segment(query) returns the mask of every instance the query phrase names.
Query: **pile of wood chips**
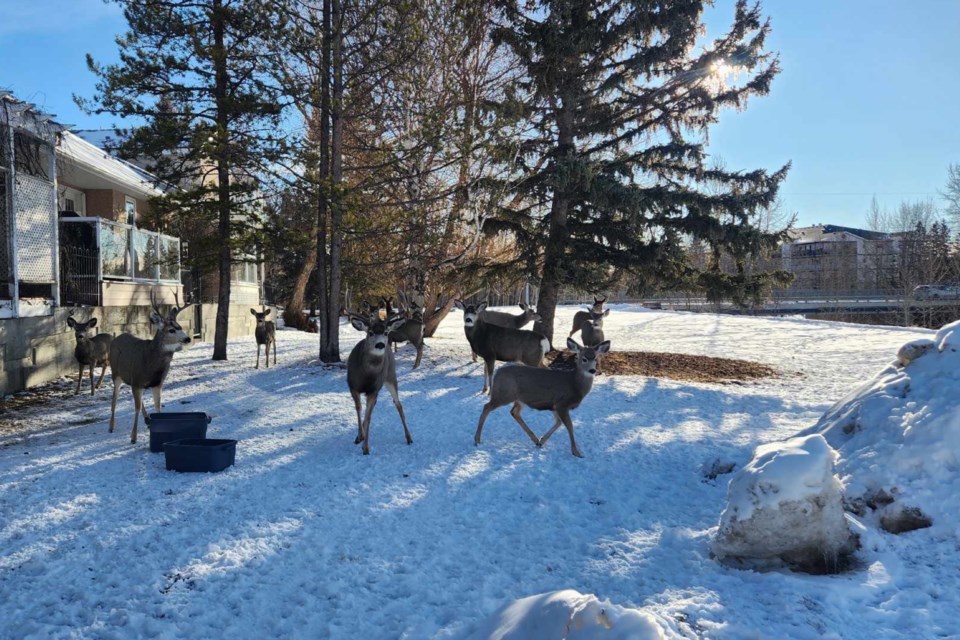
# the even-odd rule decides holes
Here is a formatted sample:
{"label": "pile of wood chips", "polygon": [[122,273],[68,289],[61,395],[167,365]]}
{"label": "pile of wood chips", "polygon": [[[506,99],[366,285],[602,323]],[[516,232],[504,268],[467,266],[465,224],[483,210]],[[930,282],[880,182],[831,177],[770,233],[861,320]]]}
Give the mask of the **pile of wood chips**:
{"label": "pile of wood chips", "polygon": [[[613,351],[602,356],[602,375],[633,375],[673,379],[685,381],[721,383],[754,380],[774,376],[778,373],[769,366],[754,362],[732,359],[682,354],[632,351]],[[552,351],[545,357],[551,368],[569,369],[575,366],[574,356],[571,351]]]}

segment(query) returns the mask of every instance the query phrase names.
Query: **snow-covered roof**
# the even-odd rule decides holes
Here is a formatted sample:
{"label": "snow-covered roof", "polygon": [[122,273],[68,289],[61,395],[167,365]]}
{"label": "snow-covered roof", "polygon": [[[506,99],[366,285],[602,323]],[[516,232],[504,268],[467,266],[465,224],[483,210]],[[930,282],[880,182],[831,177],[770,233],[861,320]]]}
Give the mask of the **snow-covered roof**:
{"label": "snow-covered roof", "polygon": [[68,130],[61,133],[61,140],[57,150],[61,158],[112,182],[117,183],[146,197],[162,195],[163,191],[157,187],[158,180],[148,172],[125,161],[115,158],[102,149]]}

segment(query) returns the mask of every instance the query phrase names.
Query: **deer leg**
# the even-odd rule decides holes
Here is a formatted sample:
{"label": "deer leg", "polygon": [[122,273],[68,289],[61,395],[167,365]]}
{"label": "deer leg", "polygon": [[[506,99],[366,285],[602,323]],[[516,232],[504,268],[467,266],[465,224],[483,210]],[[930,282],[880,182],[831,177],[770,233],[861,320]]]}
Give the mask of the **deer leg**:
{"label": "deer leg", "polygon": [[363,431],[362,408],[360,395],[352,390],[351,391],[351,395],[354,401],[357,415],[358,429],[358,434],[355,440],[355,444],[360,444],[363,440]]}
{"label": "deer leg", "polygon": [[555,422],[550,429],[540,440],[540,446],[545,445],[547,441],[559,427],[562,422],[560,416],[554,411]]}
{"label": "deer leg", "polygon": [[483,426],[486,419],[489,414],[495,407],[493,401],[491,401],[484,405],[478,424],[474,440],[475,446],[479,446],[481,443],[481,438]]}
{"label": "deer leg", "polygon": [[117,375],[113,372],[113,391],[111,407],[111,418],[108,432],[114,432],[115,426],[115,416],[117,400],[120,386],[122,382]]}
{"label": "deer leg", "polygon": [[77,381],[77,387],[76,385],[75,395],[78,395],[81,387],[84,370],[84,366],[81,362],[79,365],[79,373]]}
{"label": "deer leg", "polygon": [[393,398],[394,404],[398,412],[402,422],[406,439],[408,445],[412,444],[413,440],[406,423],[403,409],[400,401],[397,387],[395,385],[388,383],[384,383]]}
{"label": "deer leg", "polygon": [[255,369],[259,369],[260,354],[261,348],[261,346],[258,342],[257,347],[257,359],[255,367]]}
{"label": "deer leg", "polygon": [[272,343],[273,347],[274,365],[276,365],[276,344],[275,339]]}
{"label": "deer leg", "polygon": [[378,392],[374,392],[374,393],[367,395],[367,403],[363,426],[363,446],[362,448],[364,456],[369,454],[369,438],[371,417],[373,409],[377,401]]}
{"label": "deer leg", "polygon": [[139,415],[142,410],[146,411],[143,407],[143,398],[142,400],[143,389],[132,387],[132,391],[135,405],[135,412],[133,429],[131,435],[131,443],[134,444],[137,442],[137,438]]}
{"label": "deer leg", "polygon": [[482,392],[484,395],[490,391],[490,384],[492,384],[492,380],[495,364],[495,360],[491,359],[485,359],[484,366],[484,386]]}
{"label": "deer leg", "polygon": [[510,412],[510,414],[526,433],[538,448],[541,446],[541,441],[529,427],[522,418],[521,414],[523,406],[520,402],[515,402],[513,407]]}
{"label": "deer leg", "polygon": [[574,436],[574,426],[568,410],[562,410],[557,412],[566,427],[569,435],[571,446],[571,452],[575,457],[583,458],[583,455],[577,446]]}
{"label": "deer leg", "polygon": [[422,342],[416,346],[416,357],[413,369],[415,369],[419,367],[423,353],[423,344]]}
{"label": "deer leg", "polygon": [[471,350],[472,362],[474,362],[474,363],[478,361],[478,357],[476,353],[472,351]]}
{"label": "deer leg", "polygon": [[91,389],[91,395],[93,396],[96,388],[94,384],[95,370],[94,372],[95,366],[95,361],[89,365],[89,374]]}
{"label": "deer leg", "polygon": [[[162,386],[157,386],[152,389],[154,406],[154,411],[159,414],[162,410],[161,404],[161,400]],[[145,417],[146,419],[146,412]]]}
{"label": "deer leg", "polygon": [[105,362],[101,364],[101,373],[97,382],[96,388],[99,389],[99,388],[102,384],[104,377],[107,364],[106,362]]}

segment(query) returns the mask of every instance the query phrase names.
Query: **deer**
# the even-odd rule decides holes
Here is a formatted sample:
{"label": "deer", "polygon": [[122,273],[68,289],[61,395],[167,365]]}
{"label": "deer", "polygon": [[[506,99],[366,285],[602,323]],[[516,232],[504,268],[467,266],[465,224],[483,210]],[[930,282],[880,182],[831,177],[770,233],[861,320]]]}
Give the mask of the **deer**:
{"label": "deer", "polygon": [[576,333],[582,329],[583,322],[589,320],[591,312],[598,313],[603,312],[603,304],[607,301],[607,296],[601,299],[594,296],[594,305],[587,310],[582,310],[577,312],[574,317],[573,323],[573,327],[567,337],[571,337]]}
{"label": "deer", "polygon": [[424,342],[424,329],[423,314],[421,310],[416,309],[395,317],[403,317],[406,321],[399,329],[390,331],[388,335],[390,342],[394,345],[395,351],[398,344],[404,342],[409,342],[416,348],[416,358],[412,369],[418,368],[422,358]]}
{"label": "deer", "polygon": [[[595,347],[605,340],[603,328],[603,320],[611,313],[609,308],[601,313],[596,312],[592,309],[587,312],[589,317],[585,320],[581,326],[581,333],[584,346],[589,347]],[[600,372],[602,367],[602,359],[598,359],[597,371]]]}
{"label": "deer", "polygon": [[[565,425],[569,434],[572,456],[584,458],[576,443],[570,411],[578,407],[591,390],[599,354],[608,352],[610,341],[603,341],[595,347],[582,347],[571,338],[567,338],[567,346],[576,356],[576,367],[572,370],[557,370],[520,365],[501,367],[494,378],[489,401],[485,405],[481,413],[474,440],[476,446],[480,446],[484,421],[492,411],[508,404],[513,404],[510,414],[538,447],[543,447],[561,423]],[[554,415],[555,421],[552,427],[542,438],[538,438],[522,418],[521,413],[524,407],[542,411],[550,410]]]}
{"label": "deer", "polygon": [[[101,386],[109,359],[110,346],[113,339],[112,334],[101,333],[90,338],[89,331],[97,326],[97,318],[91,318],[83,323],[78,322],[72,316],[67,318],[67,325],[75,331],[76,345],[74,354],[79,366],[79,374],[75,394],[77,396],[80,392],[85,366],[89,366],[89,373],[91,388],[91,396]],[[96,365],[101,365],[101,373],[98,381],[94,385],[94,370]]]}
{"label": "deer", "polygon": [[[509,328],[520,329],[532,321],[537,322],[542,319],[540,315],[534,311],[532,307],[522,303],[518,305],[524,313],[518,314],[513,314],[499,311],[487,310],[483,312],[484,320],[489,323]],[[477,362],[477,354],[473,351],[472,356],[472,362]]]}
{"label": "deer", "polygon": [[485,301],[477,305],[466,305],[457,299],[455,306],[464,312],[464,328],[472,350],[484,359],[484,385],[482,393],[486,394],[489,390],[496,361],[518,362],[534,367],[542,366],[544,357],[550,349],[550,342],[544,335],[537,332],[505,327],[489,323],[484,319],[483,312],[487,305]]}
{"label": "deer", "polygon": [[112,341],[109,358],[114,383],[109,432],[114,432],[117,400],[121,384],[126,383],[131,387],[135,409],[131,443],[136,444],[139,414],[143,412],[145,422],[148,421],[147,410],[142,397],[144,389],[152,389],[155,412],[161,412],[161,395],[163,383],[169,371],[174,353],[182,350],[191,340],[175,317],[187,307],[180,308],[177,296],[176,303],[165,316],[161,313],[151,291],[152,311],[150,317],[151,326],[156,330],[152,339],[142,339],[125,332]]}
{"label": "deer", "polygon": [[275,337],[276,329],[274,321],[267,321],[266,316],[270,314],[271,310],[266,308],[263,312],[258,312],[252,308],[250,310],[251,314],[255,316],[256,320],[255,337],[257,345],[257,361],[254,369],[259,369],[260,351],[261,344],[263,345],[266,358],[266,368],[269,368],[269,353],[271,345],[273,346],[274,364],[276,364],[276,339]]}
{"label": "deer", "polygon": [[[347,381],[349,390],[355,405],[358,423],[358,434],[354,443],[363,443],[362,451],[365,456],[369,454],[369,438],[371,417],[381,388],[385,385],[392,397],[402,423],[407,444],[412,444],[413,440],[407,425],[401,402],[399,397],[394,356],[389,348],[388,333],[399,330],[406,321],[403,317],[396,317],[386,322],[382,321],[377,316],[367,317],[351,313],[350,322],[354,328],[366,334],[352,349],[347,362]],[[362,418],[361,394],[366,397],[366,410]]]}

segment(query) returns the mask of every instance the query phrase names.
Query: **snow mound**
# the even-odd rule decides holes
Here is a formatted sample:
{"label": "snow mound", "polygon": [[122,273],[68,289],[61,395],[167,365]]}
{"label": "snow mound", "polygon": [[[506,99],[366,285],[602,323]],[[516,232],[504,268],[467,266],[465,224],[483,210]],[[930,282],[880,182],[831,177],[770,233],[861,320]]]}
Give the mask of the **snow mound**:
{"label": "snow mound", "polygon": [[952,529],[960,527],[960,494],[954,490],[960,483],[960,325],[960,321],[942,327],[932,340],[914,340],[901,347],[894,362],[870,381],[841,400],[828,410],[815,426],[800,435],[820,433],[841,456],[836,468],[845,485],[849,508],[861,515],[870,515],[869,507],[886,530],[903,529],[903,523],[890,525],[904,512],[919,523],[929,522],[929,518],[916,518],[918,510]]}
{"label": "snow mound", "polygon": [[666,637],[656,618],[651,614],[638,609],[624,607],[600,600],[594,595],[568,589],[540,594],[519,599],[506,604],[467,636],[467,640],[660,640]]}
{"label": "snow mound", "polygon": [[719,560],[754,566],[783,562],[803,570],[816,571],[829,570],[837,565],[838,558],[848,555],[856,548],[856,540],[849,527],[843,509],[842,486],[833,469],[838,455],[821,435],[816,434],[758,447],[752,460],[733,476],[729,484],[727,506],[721,515],[719,530],[712,546],[713,553]]}

